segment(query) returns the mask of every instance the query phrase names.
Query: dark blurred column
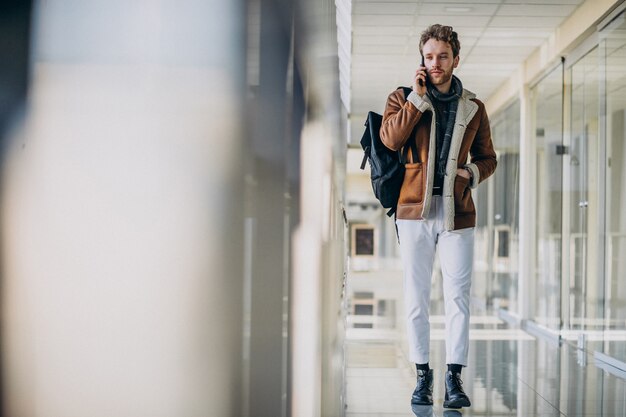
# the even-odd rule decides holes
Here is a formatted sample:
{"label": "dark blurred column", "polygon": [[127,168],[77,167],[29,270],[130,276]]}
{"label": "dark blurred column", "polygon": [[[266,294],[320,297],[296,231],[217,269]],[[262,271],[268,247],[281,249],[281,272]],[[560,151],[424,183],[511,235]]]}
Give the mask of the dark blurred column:
{"label": "dark blurred column", "polygon": [[248,45],[248,82],[250,90],[248,135],[251,151],[248,165],[246,200],[246,252],[244,359],[244,416],[334,416],[343,414],[342,294],[344,255],[344,226],[341,201],[345,168],[345,136],[339,133],[340,118],[335,10],[333,1],[314,2],[281,0],[249,0]]}
{"label": "dark blurred column", "polygon": [[[298,147],[300,123],[303,111],[302,98],[298,72],[294,65],[292,45],[293,5],[289,0],[260,0],[249,2],[251,18],[249,42],[249,66],[254,74],[249,80],[251,92],[249,128],[250,148],[247,215],[248,219],[247,238],[251,243],[250,265],[249,346],[247,401],[247,416],[281,417],[286,415],[288,402],[288,342],[291,233],[298,218],[297,199],[298,179]],[[297,95],[294,99],[294,84]]]}
{"label": "dark blurred column", "polygon": [[[0,167],[4,166],[4,152],[9,132],[17,125],[23,115],[23,108],[27,91],[29,51],[31,26],[32,2],[19,0],[17,1],[4,1],[0,3],[0,62],[3,62],[0,66]],[[0,413],[3,413],[6,396],[6,382],[3,377],[0,381]],[[0,336],[0,344],[8,336],[5,331]],[[0,255],[0,268],[4,270],[4,260]],[[4,281],[4,273],[0,277],[0,284]],[[0,363],[0,373],[4,374],[3,367]],[[0,248],[4,247],[4,242],[0,241]],[[2,286],[0,286],[0,298],[2,295]]]}
{"label": "dark blurred column", "polygon": [[32,2],[27,0],[21,1],[9,1],[0,2],[0,59],[2,63],[0,67],[0,139],[4,144],[4,135],[6,131],[16,120],[17,115],[22,109],[26,95],[27,88],[31,14]]}

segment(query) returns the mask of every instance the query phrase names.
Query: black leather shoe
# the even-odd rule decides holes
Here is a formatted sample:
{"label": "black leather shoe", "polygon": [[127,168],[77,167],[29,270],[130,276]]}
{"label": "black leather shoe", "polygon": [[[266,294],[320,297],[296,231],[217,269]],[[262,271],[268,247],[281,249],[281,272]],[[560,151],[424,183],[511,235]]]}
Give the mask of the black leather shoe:
{"label": "black leather shoe", "polygon": [[433,385],[433,371],[431,368],[429,371],[421,370],[417,370],[417,385],[412,395],[411,403],[415,405],[433,405],[433,399],[432,395]]}
{"label": "black leather shoe", "polygon": [[447,371],[445,377],[445,389],[446,387],[445,399],[443,405],[446,408],[454,408],[469,407],[471,403],[468,397],[465,393],[462,387],[463,382],[462,382],[460,373],[454,373],[450,371]]}

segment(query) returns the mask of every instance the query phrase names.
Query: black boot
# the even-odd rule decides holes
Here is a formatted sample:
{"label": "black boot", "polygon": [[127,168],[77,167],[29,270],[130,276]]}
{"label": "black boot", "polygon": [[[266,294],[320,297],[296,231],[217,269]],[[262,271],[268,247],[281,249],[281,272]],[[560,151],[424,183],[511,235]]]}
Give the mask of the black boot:
{"label": "black boot", "polygon": [[412,395],[411,403],[415,405],[433,405],[433,399],[432,395],[433,385],[433,370],[429,369],[428,371],[419,369],[417,372],[417,385]]}
{"label": "black boot", "polygon": [[447,408],[454,408],[469,407],[471,403],[468,397],[465,393],[462,387],[461,373],[455,373],[447,370],[445,378],[445,385],[446,389],[445,398],[443,405]]}

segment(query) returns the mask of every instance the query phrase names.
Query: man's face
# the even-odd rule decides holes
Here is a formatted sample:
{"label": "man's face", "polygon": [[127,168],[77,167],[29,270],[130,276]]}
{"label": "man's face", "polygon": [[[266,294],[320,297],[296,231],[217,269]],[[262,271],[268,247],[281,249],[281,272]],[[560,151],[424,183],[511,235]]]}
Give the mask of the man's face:
{"label": "man's face", "polygon": [[444,86],[451,81],[453,71],[458,65],[459,57],[453,57],[453,52],[449,43],[430,38],[423,46],[422,51],[424,56],[424,60],[431,83],[435,86]]}

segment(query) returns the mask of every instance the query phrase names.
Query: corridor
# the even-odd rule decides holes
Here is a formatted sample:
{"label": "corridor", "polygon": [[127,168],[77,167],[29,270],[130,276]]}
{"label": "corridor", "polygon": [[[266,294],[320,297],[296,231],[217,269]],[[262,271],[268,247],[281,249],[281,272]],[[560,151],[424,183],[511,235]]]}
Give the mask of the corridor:
{"label": "corridor", "polygon": [[431,366],[435,369],[434,406],[411,406],[410,397],[415,385],[415,370],[407,358],[400,334],[369,329],[357,329],[348,335],[346,345],[347,385],[346,400],[348,417],[380,417],[403,416],[433,417],[472,416],[626,416],[626,380],[616,376],[620,371],[600,362],[594,363],[594,357],[577,349],[569,343],[556,344],[533,337],[524,331],[510,326],[494,316],[477,316],[472,319],[469,366],[463,370],[464,388],[472,400],[472,406],[460,410],[444,409],[442,405],[444,396],[443,377],[445,357],[442,316],[432,316]]}
{"label": "corridor", "polygon": [[[626,0],[368,0],[102,1],[29,0],[0,2],[0,255],[0,417],[137,417],[626,416]],[[469,361],[462,377],[473,406],[459,410],[444,410],[444,321],[441,265],[435,258],[431,290],[431,365],[435,371],[434,406],[410,409],[417,372],[407,358],[401,253],[396,225],[373,193],[371,164],[361,143],[368,115],[395,108],[400,103],[410,120],[396,135],[401,147],[420,136],[420,151],[410,158],[416,181],[407,187],[417,213],[433,188],[435,166],[460,170],[481,162],[485,145],[492,141],[498,169],[489,177],[479,171],[462,193],[475,207]],[[435,103],[447,88],[434,54],[425,53],[421,35],[433,24],[453,27],[452,66],[460,99]],[[419,100],[415,76],[424,62],[430,83]],[[414,102],[396,95],[398,86],[414,88]],[[446,150],[446,134],[469,139]]]}

